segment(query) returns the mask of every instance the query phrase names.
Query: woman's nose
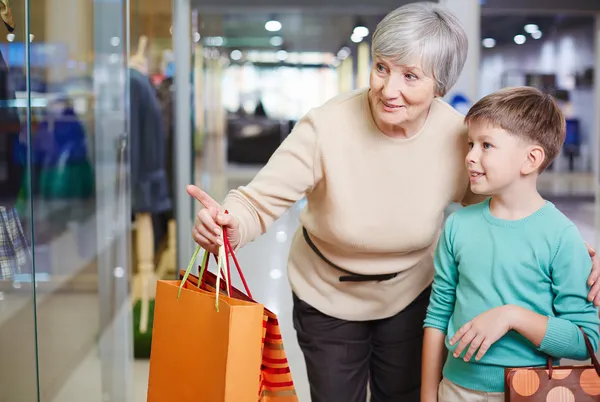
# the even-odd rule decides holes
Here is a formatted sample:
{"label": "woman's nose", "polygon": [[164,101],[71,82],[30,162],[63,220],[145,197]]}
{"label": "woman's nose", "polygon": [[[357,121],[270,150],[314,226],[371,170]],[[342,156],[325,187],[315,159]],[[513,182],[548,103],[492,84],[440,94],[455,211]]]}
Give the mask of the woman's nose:
{"label": "woman's nose", "polygon": [[384,84],[382,91],[382,93],[386,99],[395,99],[401,96],[402,89],[402,85],[399,79],[395,79],[394,77],[389,77]]}

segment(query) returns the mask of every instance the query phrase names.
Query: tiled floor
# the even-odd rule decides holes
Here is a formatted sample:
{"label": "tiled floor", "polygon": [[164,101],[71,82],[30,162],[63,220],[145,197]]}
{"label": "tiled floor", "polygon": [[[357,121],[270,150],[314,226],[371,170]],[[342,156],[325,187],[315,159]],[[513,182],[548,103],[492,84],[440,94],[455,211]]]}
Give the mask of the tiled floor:
{"label": "tiled floor", "polygon": [[[97,347],[107,339],[128,332],[122,328],[100,328],[99,306],[101,301],[97,293],[88,291],[72,292],[58,291],[38,299],[38,325],[39,363],[42,400],[56,402],[103,402],[112,400],[101,394],[111,380],[111,373],[104,371],[101,356],[108,356]],[[239,252],[239,259],[255,298],[279,314],[286,348],[301,402],[310,402],[304,363],[295,336],[291,320],[292,299],[285,268],[292,235],[298,224],[297,219],[301,202],[287,213],[262,237]],[[0,347],[4,350],[0,365],[0,401],[5,402],[32,402],[36,400],[35,395],[3,395],[1,389],[15,384],[2,383],[8,379],[4,374],[18,366],[19,373],[29,373],[30,377],[22,376],[14,380],[21,382],[20,386],[25,388],[33,384],[35,373],[35,352],[33,334],[33,311],[29,296],[16,297],[0,293]],[[59,236],[52,245],[53,265],[62,265],[62,269],[70,274],[74,273],[89,260],[80,254],[77,240],[81,241],[81,228],[78,233],[73,225],[72,231]],[[131,389],[121,390],[127,397],[123,399],[111,399],[115,402],[145,402],[149,366],[147,361],[130,361],[123,369],[123,374]],[[577,223],[585,240],[597,246],[594,224],[594,205],[589,203],[557,202],[558,206]],[[215,198],[219,199],[227,189],[245,183],[251,179],[256,170],[252,168],[231,167],[226,181],[213,181]],[[118,325],[126,320],[123,311],[114,322]],[[112,356],[118,360],[120,351],[115,349]],[[589,183],[589,178],[581,178],[581,182]],[[234,277],[234,284],[240,285],[239,279]],[[551,182],[546,188],[554,188]]]}

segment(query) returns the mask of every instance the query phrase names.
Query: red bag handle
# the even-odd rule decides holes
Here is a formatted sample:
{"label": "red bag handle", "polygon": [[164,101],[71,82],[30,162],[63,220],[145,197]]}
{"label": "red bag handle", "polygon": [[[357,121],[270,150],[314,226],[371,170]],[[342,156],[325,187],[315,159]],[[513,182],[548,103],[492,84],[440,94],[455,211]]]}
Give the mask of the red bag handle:
{"label": "red bag handle", "polygon": [[[231,245],[227,236],[227,229],[223,228],[225,251],[226,249],[226,257],[228,251],[233,260],[244,287],[249,298],[253,298],[250,291],[246,280],[242,270],[241,269],[239,262]],[[226,258],[226,265],[228,273],[231,279],[230,273],[230,269],[229,258]],[[230,282],[229,282],[231,287],[231,280]]]}
{"label": "red bag handle", "polygon": [[[223,226],[223,239],[225,250],[225,259],[227,275],[231,279],[227,281],[229,289],[229,294],[232,295],[231,275],[231,271],[230,267],[229,256],[233,258],[234,263],[241,279],[246,292],[247,296],[252,299],[252,295],[250,291],[246,280],[237,258],[228,238],[227,233],[227,228]],[[206,272],[208,266],[209,258],[205,258],[205,264],[202,269],[202,272]],[[214,259],[218,264],[218,255],[213,254]],[[203,277],[199,278],[200,284],[204,281]],[[224,212],[228,215],[228,210]]]}

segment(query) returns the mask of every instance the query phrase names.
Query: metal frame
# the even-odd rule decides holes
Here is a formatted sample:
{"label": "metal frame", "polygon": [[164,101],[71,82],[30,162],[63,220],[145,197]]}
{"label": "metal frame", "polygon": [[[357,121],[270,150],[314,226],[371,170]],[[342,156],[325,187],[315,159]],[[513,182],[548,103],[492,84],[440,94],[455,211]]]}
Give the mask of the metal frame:
{"label": "metal frame", "polygon": [[175,62],[175,100],[174,105],[175,127],[174,150],[175,172],[175,214],[177,225],[177,268],[186,267],[193,252],[193,243],[191,235],[194,216],[193,199],[186,193],[185,186],[193,183],[193,157],[192,112],[191,105],[192,99],[191,68],[192,64],[191,55],[192,48],[191,19],[191,9],[190,0],[174,0],[173,5],[173,43]]}

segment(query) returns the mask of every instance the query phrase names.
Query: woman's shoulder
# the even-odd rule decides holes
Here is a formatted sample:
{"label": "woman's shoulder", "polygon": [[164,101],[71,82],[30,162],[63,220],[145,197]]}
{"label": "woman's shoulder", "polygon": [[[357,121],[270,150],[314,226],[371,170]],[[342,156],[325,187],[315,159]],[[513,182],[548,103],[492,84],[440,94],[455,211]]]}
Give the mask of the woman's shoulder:
{"label": "woman's shoulder", "polygon": [[435,98],[432,105],[432,112],[430,117],[433,119],[434,124],[440,125],[447,129],[454,129],[457,133],[464,134],[467,129],[464,120],[465,116],[441,98]]}
{"label": "woman's shoulder", "polygon": [[322,106],[323,108],[330,107],[335,107],[342,104],[351,103],[361,104],[365,99],[367,95],[368,88],[361,88],[341,93],[337,95],[325,102]]}
{"label": "woman's shoulder", "polygon": [[323,117],[328,120],[332,120],[332,115],[342,115],[355,116],[357,111],[361,110],[365,107],[368,88],[363,88],[354,90],[337,95],[323,103],[322,105],[312,109],[309,113],[315,118]]}

